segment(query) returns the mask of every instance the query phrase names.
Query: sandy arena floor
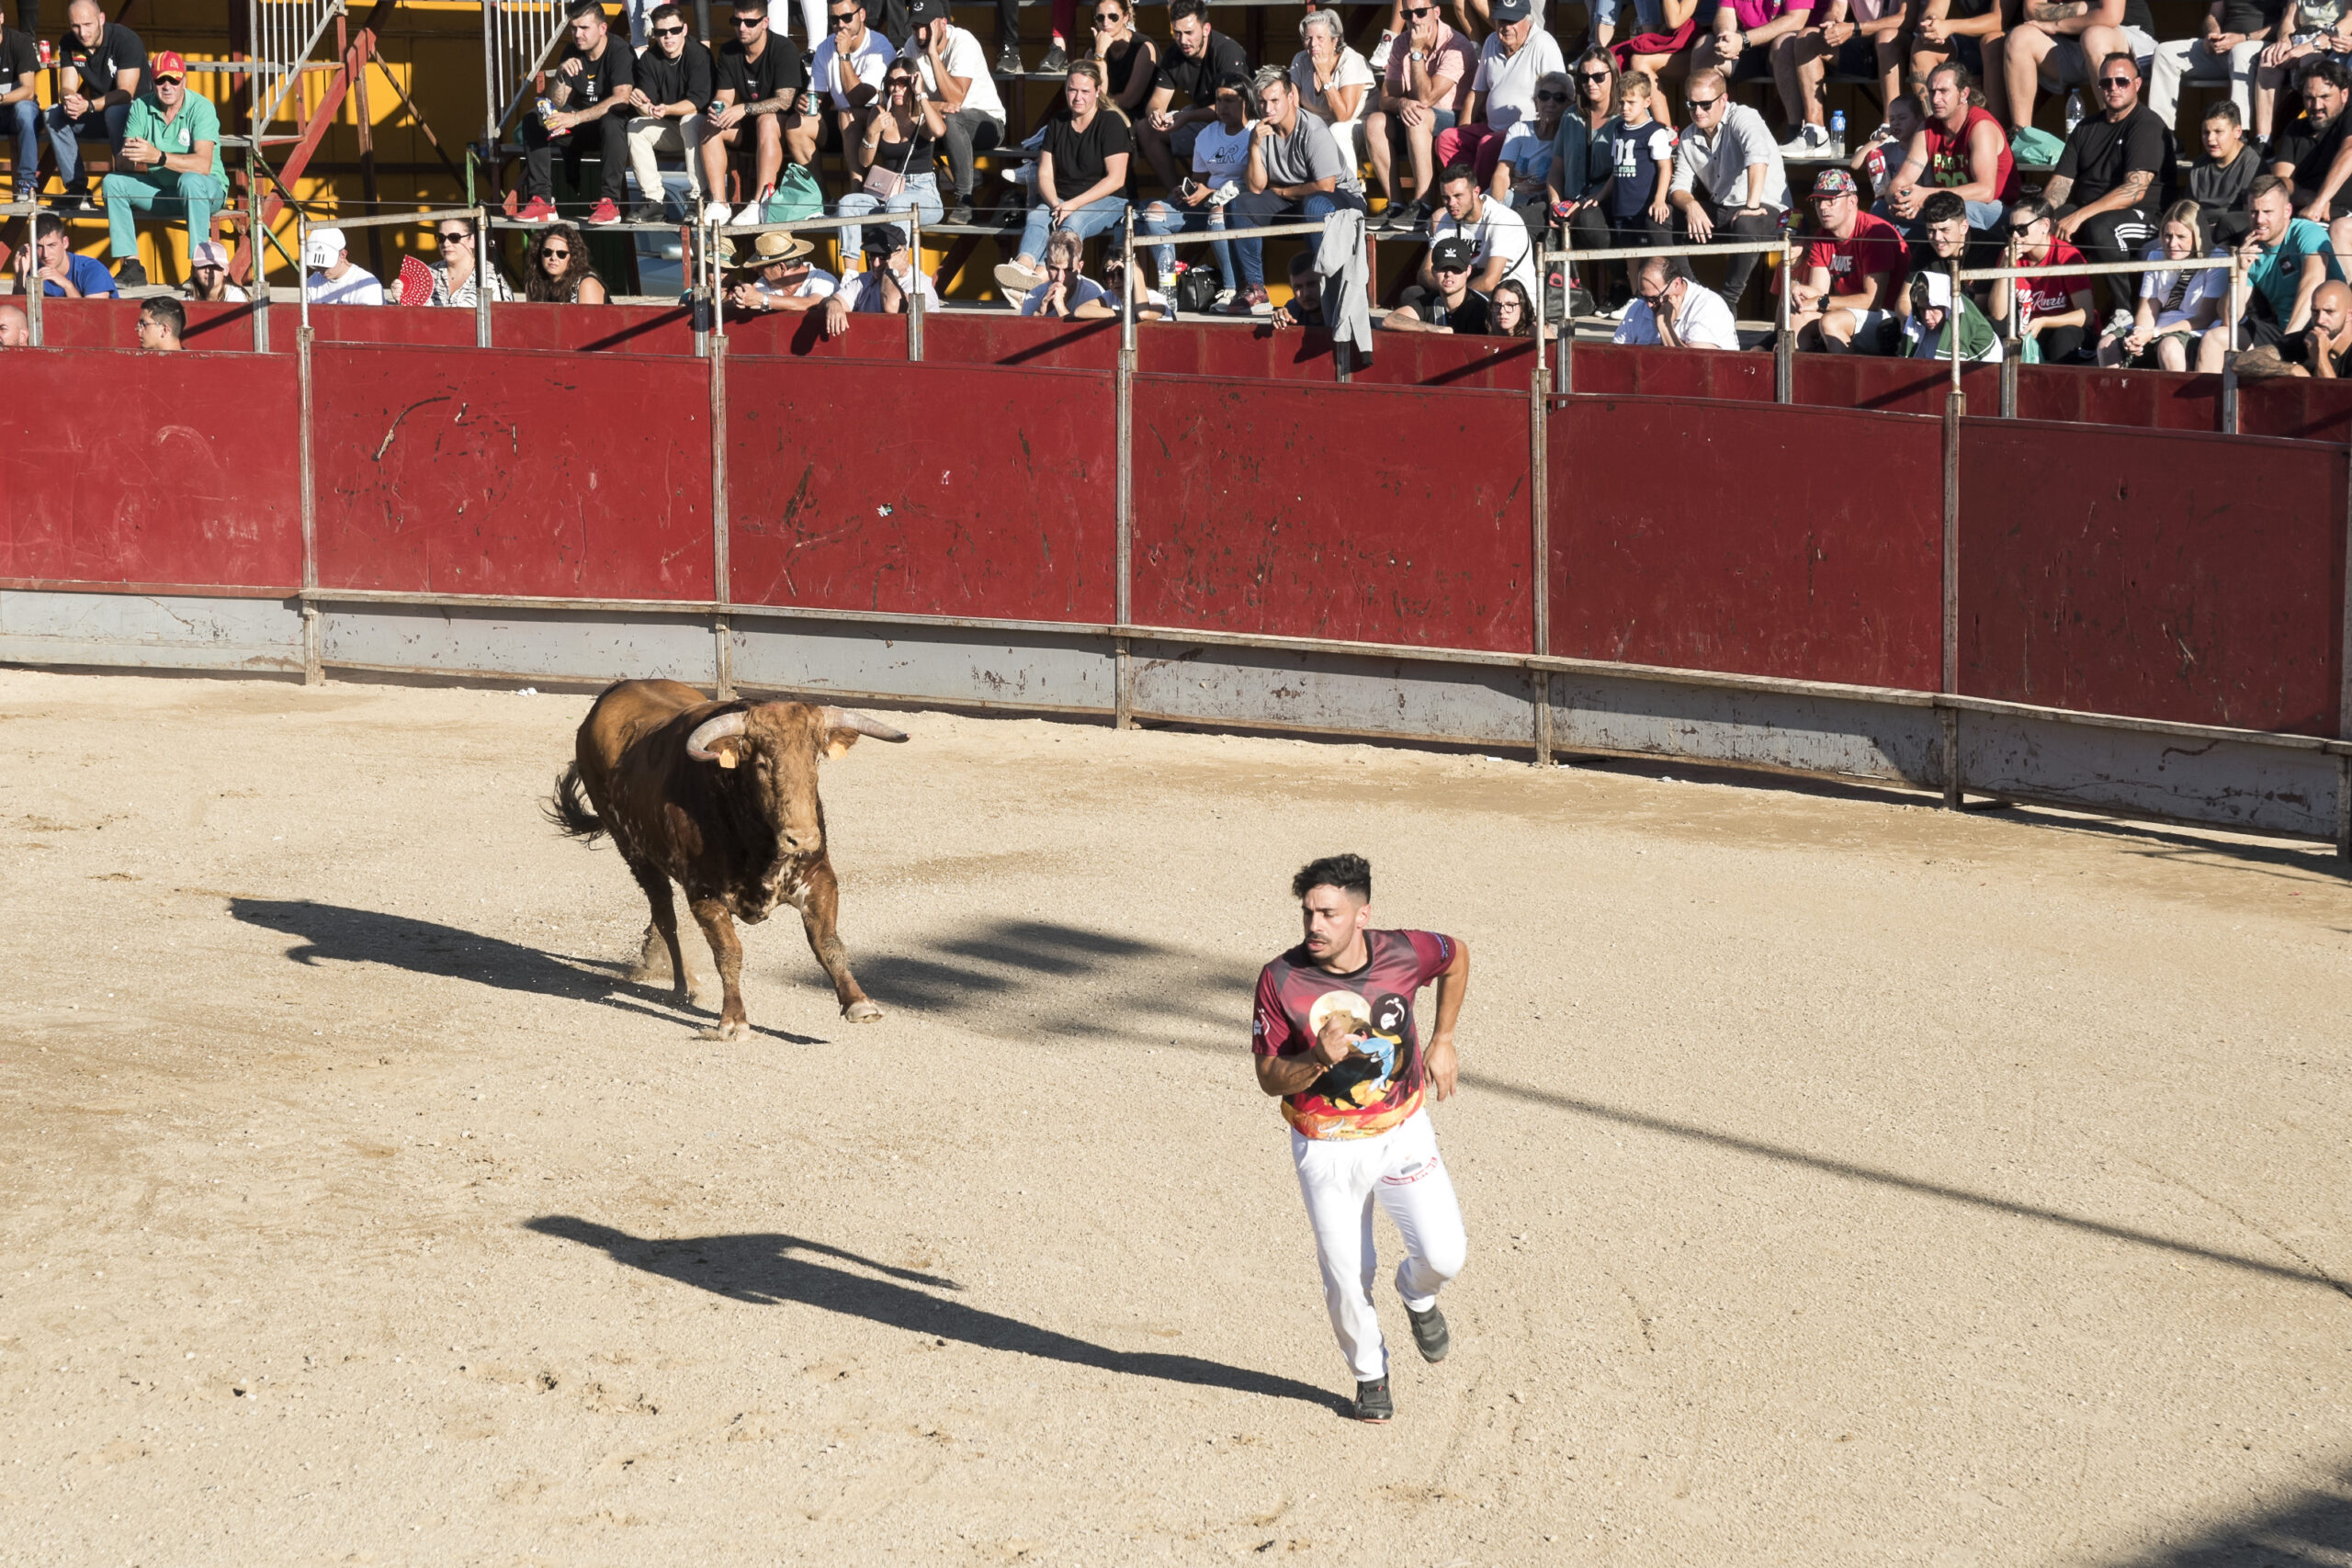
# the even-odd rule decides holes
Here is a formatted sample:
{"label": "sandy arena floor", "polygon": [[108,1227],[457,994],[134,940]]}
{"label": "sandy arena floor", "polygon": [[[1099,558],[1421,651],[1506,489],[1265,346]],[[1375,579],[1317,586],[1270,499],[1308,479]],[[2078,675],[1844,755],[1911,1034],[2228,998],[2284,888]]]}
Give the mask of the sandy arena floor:
{"label": "sandy arena floor", "polygon": [[[586,697],[101,677],[0,671],[0,857],[10,1002],[0,1028],[0,1561],[38,1564],[936,1562],[2256,1564],[2352,1562],[2350,893],[2324,851],[2024,813],[1955,817],[1905,801],[1376,750],[912,714],[909,747],[862,746],[826,774],[847,942],[886,1020],[844,1025],[790,917],[747,933],[751,1044],[704,1042],[666,995],[617,981],[646,917],[615,854],[561,840],[537,816]],[[1474,949],[1461,1097],[1438,1114],[1473,1237],[1446,1364],[1420,1364],[1386,1287],[1399,1418],[1385,1430],[1351,1425],[1281,1123],[1243,1055],[1254,971],[1295,936],[1290,871],[1341,847],[1373,856],[1384,921],[1452,931]]]}

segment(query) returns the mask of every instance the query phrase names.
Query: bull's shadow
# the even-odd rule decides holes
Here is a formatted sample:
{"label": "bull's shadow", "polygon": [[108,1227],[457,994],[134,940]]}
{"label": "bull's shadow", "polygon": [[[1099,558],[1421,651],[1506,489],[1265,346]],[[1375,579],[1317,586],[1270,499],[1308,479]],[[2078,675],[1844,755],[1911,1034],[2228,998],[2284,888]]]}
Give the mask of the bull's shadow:
{"label": "bull's shadow", "polygon": [[[556,999],[586,1002],[683,1023],[717,1016],[680,1005],[668,987],[628,981],[625,964],[563,955],[446,924],[392,913],[304,900],[277,900],[238,897],[230,900],[231,914],[240,921],[303,939],[285,954],[296,963],[312,966],[327,962],[383,964],[421,975],[463,980]],[[798,1044],[822,1043],[820,1040],[756,1026],[754,1032]]]}
{"label": "bull's shadow", "polygon": [[[1161,1352],[1116,1350],[964,1303],[939,1292],[961,1290],[953,1280],[876,1262],[841,1248],[781,1234],[729,1235],[665,1240],[645,1239],[585,1219],[550,1214],[525,1222],[527,1229],[603,1249],[618,1262],[736,1301],[754,1304],[802,1303],[922,1336],[1120,1374],[1306,1403],[1344,1414],[1344,1404],[1334,1393],[1281,1376],[1194,1357]],[[822,1259],[854,1264],[856,1271]]]}

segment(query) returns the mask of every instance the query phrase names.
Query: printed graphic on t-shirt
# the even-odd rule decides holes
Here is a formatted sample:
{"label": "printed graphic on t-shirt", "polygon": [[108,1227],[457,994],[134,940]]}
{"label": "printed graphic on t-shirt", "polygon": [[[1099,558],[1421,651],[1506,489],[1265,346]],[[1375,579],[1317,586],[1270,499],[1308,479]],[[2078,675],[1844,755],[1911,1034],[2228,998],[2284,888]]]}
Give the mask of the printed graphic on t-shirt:
{"label": "printed graphic on t-shirt", "polygon": [[1317,1041],[1324,1022],[1335,1016],[1349,1019],[1354,1053],[1329,1069],[1306,1090],[1283,1098],[1283,1115],[1295,1130],[1310,1139],[1351,1139],[1375,1135],[1404,1122],[1422,1103],[1423,1063],[1410,1001],[1414,994],[1453,963],[1453,939],[1427,931],[1374,931],[1365,933],[1371,958],[1363,969],[1346,975],[1331,975],[1313,965],[1299,949],[1286,953],[1262,970],[1255,1007],[1252,1050],[1260,1055],[1296,1055]]}

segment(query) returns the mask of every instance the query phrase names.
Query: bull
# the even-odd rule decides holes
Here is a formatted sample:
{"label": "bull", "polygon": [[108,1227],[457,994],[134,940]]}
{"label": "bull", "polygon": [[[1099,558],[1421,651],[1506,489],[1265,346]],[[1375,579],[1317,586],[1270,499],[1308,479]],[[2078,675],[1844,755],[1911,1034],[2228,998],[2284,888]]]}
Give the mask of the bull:
{"label": "bull", "polygon": [[869,716],[834,706],[789,702],[713,702],[693,687],[669,681],[623,681],[601,693],[577,731],[574,761],[560,775],[546,814],[566,834],[587,842],[608,835],[650,901],[651,920],[632,980],[658,981],[664,958],[679,1000],[694,1002],[697,987],[681,942],[671,885],[674,879],[708,942],[723,983],[723,1002],[715,1038],[745,1040],[751,1032],[740,987],[741,947],[733,922],[760,923],[781,903],[799,910],[811,950],[832,981],[844,1019],[864,1023],[882,1015],[852,974],[836,926],[838,888],[829,852],[817,775],[820,758],[841,756],[862,736],[902,743],[908,735]]}

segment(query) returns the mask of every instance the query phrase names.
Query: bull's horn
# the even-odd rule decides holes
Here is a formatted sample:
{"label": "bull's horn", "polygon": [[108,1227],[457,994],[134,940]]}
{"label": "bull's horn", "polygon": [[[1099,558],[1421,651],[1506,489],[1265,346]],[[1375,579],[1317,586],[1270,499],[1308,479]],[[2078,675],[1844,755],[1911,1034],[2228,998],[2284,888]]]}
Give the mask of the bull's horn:
{"label": "bull's horn", "polygon": [[827,728],[846,729],[876,739],[888,742],[906,742],[910,738],[906,733],[869,715],[835,706],[827,706],[822,711],[822,717]]}
{"label": "bull's horn", "polygon": [[717,740],[743,734],[746,725],[746,715],[741,709],[718,715],[703,722],[687,737],[686,747],[689,756],[701,761],[719,761],[710,748]]}

